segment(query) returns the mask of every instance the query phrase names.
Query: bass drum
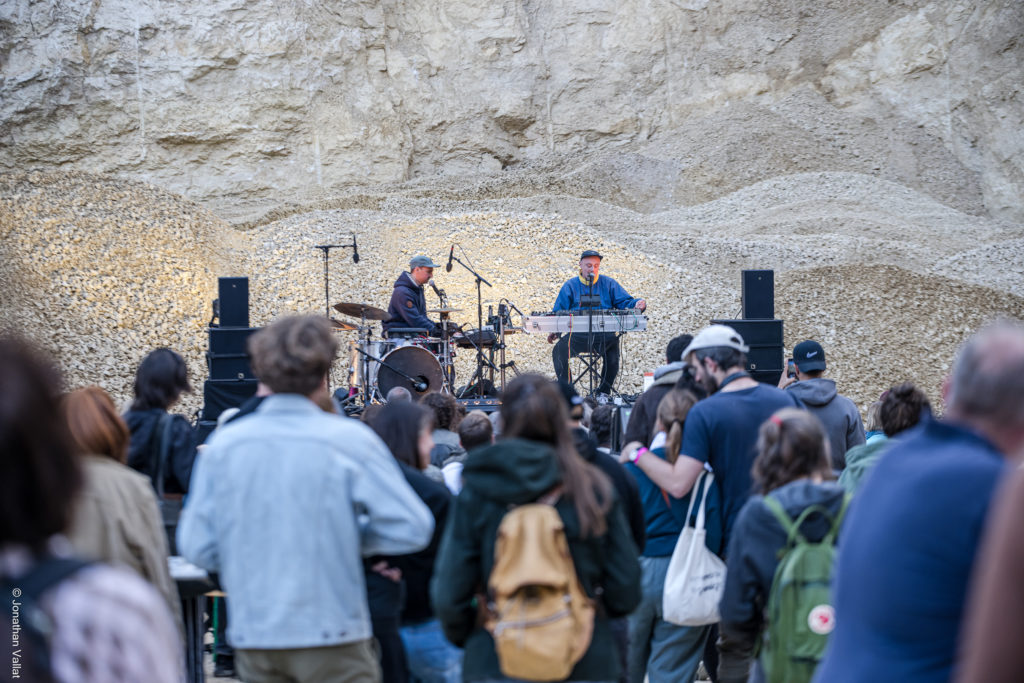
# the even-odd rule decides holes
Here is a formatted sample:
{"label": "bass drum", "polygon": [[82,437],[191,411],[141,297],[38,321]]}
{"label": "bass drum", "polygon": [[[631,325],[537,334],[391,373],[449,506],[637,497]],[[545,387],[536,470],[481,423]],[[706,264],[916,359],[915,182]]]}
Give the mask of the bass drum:
{"label": "bass drum", "polygon": [[[415,398],[429,393],[441,391],[443,384],[443,373],[440,363],[430,351],[418,346],[403,346],[390,351],[382,359],[385,364],[380,365],[376,374],[376,385],[381,396],[386,397],[389,392],[396,387],[406,388]],[[400,373],[413,378],[417,383],[421,383],[422,392],[416,388],[412,382]]]}

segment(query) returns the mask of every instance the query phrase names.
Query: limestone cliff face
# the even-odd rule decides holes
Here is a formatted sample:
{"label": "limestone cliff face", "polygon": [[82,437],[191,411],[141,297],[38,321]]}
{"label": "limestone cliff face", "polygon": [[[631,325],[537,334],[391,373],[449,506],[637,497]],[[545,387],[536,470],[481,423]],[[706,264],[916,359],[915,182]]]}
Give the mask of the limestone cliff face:
{"label": "limestone cliff face", "polygon": [[963,211],[1024,222],[1024,44],[1024,4],[1016,0],[989,3],[819,0],[541,0],[350,0],[343,3],[272,0],[172,1],[78,0],[50,3],[10,0],[0,7],[0,170],[71,168],[117,173],[149,181],[210,205],[289,201],[339,192],[352,186],[402,182],[437,174],[477,177],[530,164],[565,164],[591,174],[649,174],[635,197],[612,198],[648,211],[704,201],[772,176],[809,171],[853,171],[901,182]]}

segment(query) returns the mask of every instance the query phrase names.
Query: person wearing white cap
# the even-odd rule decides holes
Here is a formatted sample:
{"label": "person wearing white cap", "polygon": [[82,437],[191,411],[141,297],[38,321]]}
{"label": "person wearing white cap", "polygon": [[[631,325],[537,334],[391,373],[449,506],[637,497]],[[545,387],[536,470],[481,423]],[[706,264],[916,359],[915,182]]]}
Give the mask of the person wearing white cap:
{"label": "person wearing white cap", "polygon": [[657,457],[643,457],[648,450],[637,441],[626,445],[620,458],[622,462],[633,462],[659,486],[675,497],[683,497],[689,492],[703,468],[708,465],[714,472],[722,494],[724,527],[723,539],[726,547],[734,519],[754,488],[750,470],[757,451],[755,447],[760,425],[779,409],[786,407],[802,407],[796,398],[774,386],[758,383],[745,371],[747,346],[736,330],[724,325],[712,325],[701,331],[683,352],[682,359],[695,367],[696,377],[712,395],[694,405],[687,416],[679,457],[673,465]]}

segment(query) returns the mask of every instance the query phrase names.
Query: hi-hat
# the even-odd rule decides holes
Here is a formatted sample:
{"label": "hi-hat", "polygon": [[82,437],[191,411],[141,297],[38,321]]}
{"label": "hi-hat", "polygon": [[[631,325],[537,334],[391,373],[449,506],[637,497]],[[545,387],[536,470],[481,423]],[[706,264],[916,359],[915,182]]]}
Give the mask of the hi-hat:
{"label": "hi-hat", "polygon": [[439,313],[444,314],[456,312],[460,312],[464,309],[450,308],[438,308],[436,309],[427,309],[426,313]]}
{"label": "hi-hat", "polygon": [[342,321],[337,320],[331,317],[329,320],[331,326],[333,330],[338,331],[353,331],[358,329],[358,326]]}
{"label": "hi-hat", "polygon": [[386,311],[367,304],[357,303],[338,303],[333,306],[333,308],[343,314],[359,318],[365,317],[366,319],[383,321],[388,319],[390,316]]}

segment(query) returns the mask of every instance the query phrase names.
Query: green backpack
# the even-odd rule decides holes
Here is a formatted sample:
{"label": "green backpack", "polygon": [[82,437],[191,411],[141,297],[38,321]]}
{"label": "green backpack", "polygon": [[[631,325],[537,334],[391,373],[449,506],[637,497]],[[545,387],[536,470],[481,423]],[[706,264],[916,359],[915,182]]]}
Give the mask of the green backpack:
{"label": "green backpack", "polygon": [[[788,534],[787,543],[779,552],[780,560],[776,570],[766,606],[766,628],[763,632],[760,647],[760,660],[769,683],[802,683],[810,681],[824,653],[828,637],[835,625],[835,613],[831,601],[831,576],[836,554],[835,539],[851,497],[847,492],[838,514],[833,518],[827,509],[819,505],[813,505],[804,510],[794,522],[775,498],[766,495],[764,501]],[[832,520],[831,530],[817,543],[810,543],[799,531],[805,519],[817,512]]]}

